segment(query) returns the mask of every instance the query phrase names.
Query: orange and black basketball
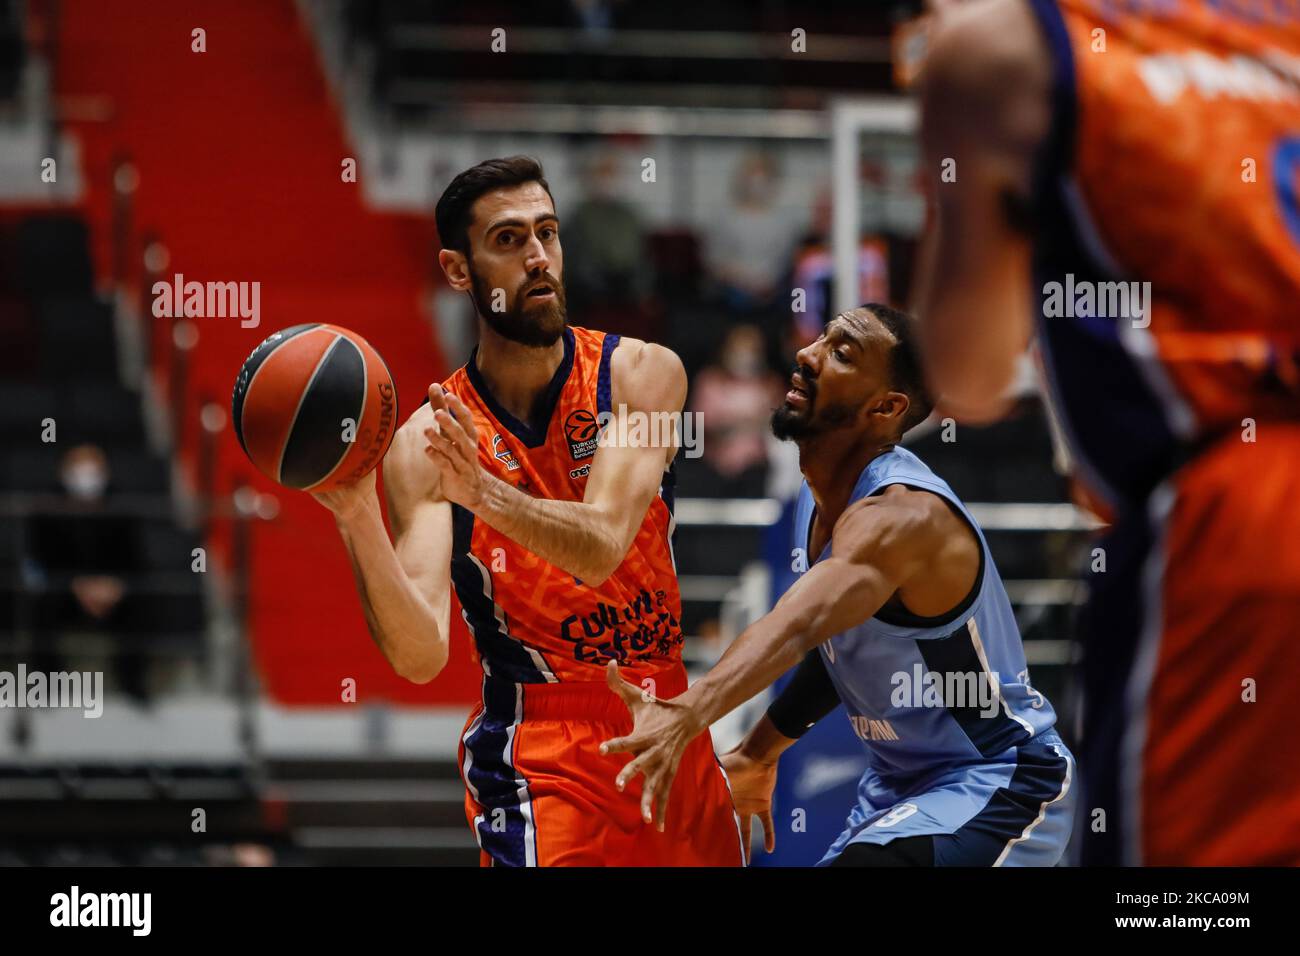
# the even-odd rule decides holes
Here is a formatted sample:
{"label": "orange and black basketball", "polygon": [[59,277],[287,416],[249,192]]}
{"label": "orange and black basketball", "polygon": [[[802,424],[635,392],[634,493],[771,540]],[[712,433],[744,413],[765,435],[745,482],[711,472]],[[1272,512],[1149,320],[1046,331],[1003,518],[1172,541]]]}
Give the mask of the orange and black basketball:
{"label": "orange and black basketball", "polygon": [[356,482],[377,465],[389,447],[397,422],[397,396],[389,370],[378,353],[359,335],[341,327],[325,324],[303,324],[277,331],[255,348],[243,365],[234,384],[231,415],[240,444],[254,465],[265,475],[285,487],[317,492]]}

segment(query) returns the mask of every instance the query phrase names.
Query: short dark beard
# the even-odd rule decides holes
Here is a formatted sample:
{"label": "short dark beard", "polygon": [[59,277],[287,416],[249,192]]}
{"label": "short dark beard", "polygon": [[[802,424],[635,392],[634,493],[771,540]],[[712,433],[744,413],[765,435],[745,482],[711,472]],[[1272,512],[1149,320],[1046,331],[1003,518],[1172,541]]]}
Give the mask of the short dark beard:
{"label": "short dark beard", "polygon": [[846,405],[832,405],[820,410],[813,409],[810,414],[801,414],[787,404],[782,404],[772,413],[770,425],[774,436],[780,440],[802,441],[850,425],[855,418],[859,409]]}
{"label": "short dark beard", "polygon": [[535,286],[541,277],[529,279],[515,294],[513,305],[504,312],[492,311],[491,306],[493,292],[474,270],[467,257],[473,289],[473,296],[478,313],[492,330],[504,338],[525,346],[543,348],[555,345],[567,325],[566,295],[563,283],[548,275],[556,292],[554,301],[525,313],[526,297],[523,293],[524,288]]}

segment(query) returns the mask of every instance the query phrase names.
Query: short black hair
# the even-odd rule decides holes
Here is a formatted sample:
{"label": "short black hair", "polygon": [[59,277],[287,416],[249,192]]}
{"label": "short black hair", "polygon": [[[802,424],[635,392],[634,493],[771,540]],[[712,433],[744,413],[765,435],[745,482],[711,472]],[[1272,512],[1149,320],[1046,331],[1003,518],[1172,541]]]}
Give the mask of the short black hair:
{"label": "short black hair", "polygon": [[902,434],[929,417],[935,405],[926,383],[921,361],[920,350],[916,335],[916,319],[907,313],[880,303],[867,303],[859,308],[868,312],[880,321],[897,341],[891,350],[889,372],[892,386],[909,397],[909,408],[902,421]]}
{"label": "short black hair", "polygon": [[468,228],[472,218],[472,207],[476,200],[486,193],[498,188],[522,185],[537,181],[551,195],[540,161],[528,156],[517,155],[511,157],[488,159],[458,174],[448,185],[437,202],[435,213],[436,224],[440,241],[443,247],[469,254]]}

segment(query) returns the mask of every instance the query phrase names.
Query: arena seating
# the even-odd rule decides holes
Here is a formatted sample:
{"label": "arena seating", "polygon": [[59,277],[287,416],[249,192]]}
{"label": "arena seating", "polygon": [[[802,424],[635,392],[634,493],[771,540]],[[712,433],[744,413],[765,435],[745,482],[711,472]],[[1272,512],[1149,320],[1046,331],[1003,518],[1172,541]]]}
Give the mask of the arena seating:
{"label": "arena seating", "polygon": [[[76,529],[111,521],[126,592],[117,615],[102,629],[108,655],[147,658],[157,655],[203,659],[206,651],[202,581],[190,568],[197,535],[178,525],[172,515],[169,464],[148,445],[139,394],[121,383],[113,306],[93,293],[86,225],[76,214],[40,214],[0,224],[0,247],[16,252],[0,290],[0,302],[9,303],[0,355],[15,351],[31,360],[0,382],[0,472],[8,496],[0,513],[5,615],[0,622],[0,656],[11,661],[22,637],[34,651],[62,657],[67,625],[91,626],[69,602],[71,578],[97,569],[76,564],[87,559],[62,545]],[[105,451],[110,478],[106,498],[88,514],[70,505],[60,482],[60,461],[69,449],[88,443]],[[54,422],[53,441],[42,441],[44,420]],[[19,609],[19,596],[27,596],[27,607]]]}

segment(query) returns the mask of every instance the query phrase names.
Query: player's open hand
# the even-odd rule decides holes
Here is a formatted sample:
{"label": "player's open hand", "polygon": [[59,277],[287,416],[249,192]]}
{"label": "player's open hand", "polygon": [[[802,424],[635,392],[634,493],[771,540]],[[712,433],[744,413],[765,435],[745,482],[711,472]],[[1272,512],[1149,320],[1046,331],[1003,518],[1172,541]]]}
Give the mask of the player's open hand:
{"label": "player's open hand", "polygon": [[641,803],[642,818],[647,823],[653,822],[663,832],[669,795],[685,749],[705,727],[689,706],[670,700],[661,700],[619,676],[616,661],[610,661],[607,667],[607,682],[610,688],[626,705],[633,718],[633,730],[629,735],[608,740],[600,745],[601,754],[630,753],[636,756],[617,775],[615,782],[621,792],[638,773],[644,775]]}
{"label": "player's open hand", "polygon": [[748,852],[751,818],[757,816],[763,828],[765,852],[772,853],[775,847],[775,832],[772,816],[772,797],[777,777],[777,763],[759,761],[744,753],[742,747],[738,747],[720,756],[719,760],[727,776],[735,808],[740,821],[745,847]]}
{"label": "player's open hand", "polygon": [[477,430],[470,410],[459,397],[436,384],[431,385],[428,392],[435,422],[434,426],[423,429],[427,443],[425,451],[439,469],[442,493],[447,499],[472,511],[481,503],[488,476],[479,463]]}

